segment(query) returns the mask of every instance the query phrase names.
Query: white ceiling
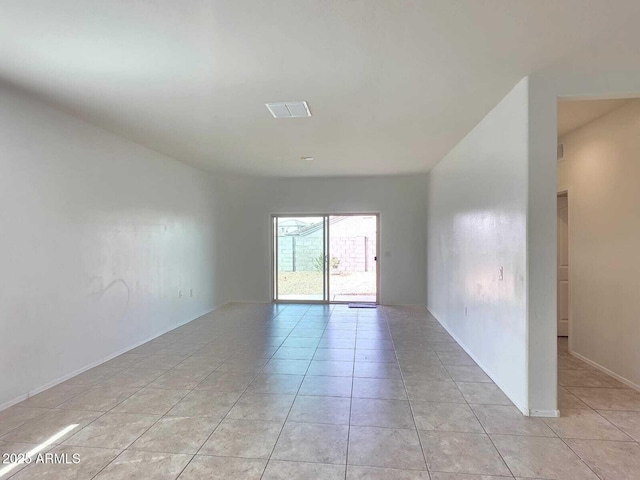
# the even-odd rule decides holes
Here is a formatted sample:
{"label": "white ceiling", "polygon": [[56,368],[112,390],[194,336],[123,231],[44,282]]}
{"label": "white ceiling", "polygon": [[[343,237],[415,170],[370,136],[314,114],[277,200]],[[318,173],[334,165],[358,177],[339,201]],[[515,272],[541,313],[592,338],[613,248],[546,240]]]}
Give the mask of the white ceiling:
{"label": "white ceiling", "polygon": [[[320,176],[396,174],[428,171],[523,77],[535,71],[592,70],[607,62],[607,68],[638,68],[640,57],[638,23],[640,4],[637,0],[191,0],[0,0],[0,81],[17,86],[77,116],[185,162],[208,169],[274,176]],[[273,119],[264,103],[306,99],[313,114],[312,118]],[[301,161],[301,156],[314,156],[314,162]]]}
{"label": "white ceiling", "polygon": [[577,101],[563,100],[558,102],[558,136],[559,138],[593,121],[622,106],[630,101],[630,99],[612,99],[610,100],[585,100]]}

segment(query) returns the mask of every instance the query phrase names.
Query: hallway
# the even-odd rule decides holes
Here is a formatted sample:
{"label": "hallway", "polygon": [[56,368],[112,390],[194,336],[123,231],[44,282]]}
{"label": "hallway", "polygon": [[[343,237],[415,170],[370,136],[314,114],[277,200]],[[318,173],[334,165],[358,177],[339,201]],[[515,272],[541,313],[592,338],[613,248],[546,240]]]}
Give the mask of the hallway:
{"label": "hallway", "polygon": [[560,419],[525,418],[423,307],[380,307],[376,309],[350,309],[343,305],[295,305],[229,304],[0,413],[0,449],[2,453],[25,453],[67,428],[71,429],[42,451],[80,455],[80,463],[16,465],[0,479],[119,479],[140,478],[193,480],[198,479],[297,479],[472,480],[489,479],[524,478],[575,480],[640,478],[640,395],[568,354],[565,339],[559,339]]}

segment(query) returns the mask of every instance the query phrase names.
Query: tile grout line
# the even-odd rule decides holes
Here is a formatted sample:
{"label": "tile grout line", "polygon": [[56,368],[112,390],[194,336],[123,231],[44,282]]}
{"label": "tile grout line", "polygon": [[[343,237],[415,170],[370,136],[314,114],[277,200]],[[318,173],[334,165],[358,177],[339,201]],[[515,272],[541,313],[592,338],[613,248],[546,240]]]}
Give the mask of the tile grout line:
{"label": "tile grout line", "polygon": [[[513,478],[517,478],[509,465],[504,458],[504,457],[495,444],[489,433],[486,430],[485,426],[480,420],[477,414],[470,404],[467,403],[467,406],[472,413],[483,430],[484,434],[489,440],[494,449],[507,469],[510,473]],[[542,438],[554,438],[552,437],[539,437]]]}
{"label": "tile grout line", "polygon": [[[194,455],[193,453],[191,458],[185,465],[185,466],[178,476],[174,477],[177,479],[182,473],[189,465],[212,435],[213,435],[222,422],[226,419],[226,417],[231,410],[235,406],[237,402],[247,390],[251,384],[260,373],[264,367],[263,366],[254,377],[252,381],[244,389],[236,402],[234,402],[229,411],[225,415],[218,423],[212,432],[198,449]],[[108,463],[97,473],[91,478],[93,479],[95,478],[126,451],[140,438],[145,434],[163,418],[168,415],[166,415],[171,409],[175,407],[175,405],[172,407],[163,414],[147,429],[132,442],[124,449],[113,459]],[[199,382],[186,394],[176,403],[176,405],[186,397],[190,393],[196,390],[197,386],[206,380],[210,375],[209,373],[203,380]],[[227,356],[225,360],[212,371],[211,374],[219,370],[216,370],[234,355],[232,354]],[[170,369],[167,372],[172,370],[187,359],[195,355],[195,352],[187,357]],[[148,384],[137,391],[141,391],[143,389],[148,387],[152,383],[165,374],[164,373],[157,377]],[[202,350],[205,347],[213,342],[209,342],[196,351]],[[275,315],[268,320],[273,320],[278,315]],[[111,412],[117,405],[109,411],[104,414]],[[283,342],[289,337],[287,336]],[[175,454],[174,452],[170,454]],[[291,329],[295,328],[295,326]],[[265,366],[267,362],[266,361]]]}
{"label": "tile grout line", "polygon": [[[198,454],[224,421],[226,420],[228,415],[238,402],[251,386],[255,380],[263,371],[266,366],[273,357],[277,351],[286,341],[290,337],[291,333],[297,327],[304,316],[304,314],[302,314],[299,319],[289,332],[289,333],[283,340],[274,352],[269,358],[269,359],[258,372],[251,381],[245,388],[237,399],[228,411],[220,421],[216,427],[198,449],[196,453],[193,458]],[[268,464],[268,458],[265,464],[265,466],[261,475],[261,479]],[[274,320],[280,313],[270,318],[269,321]],[[308,309],[304,312],[308,311]]]}
{"label": "tile grout line", "polygon": [[[110,410],[103,412],[91,410],[66,410],[58,409],[57,407],[53,407],[48,413],[50,413],[56,410],[61,410],[65,412],[76,411],[97,413],[101,414],[92,420],[79,430],[73,434],[61,439],[60,443],[52,444],[50,451],[51,450],[58,447],[64,446],[64,442],[79,433],[87,427],[98,420],[106,415]],[[123,449],[110,461],[99,471],[101,471],[109,464],[114,460],[120,456],[127,448]],[[85,393],[91,389],[91,387],[88,389],[81,393],[72,397],[58,405],[59,406]],[[130,395],[121,402],[117,403],[113,408],[117,406],[140,391],[140,389]],[[17,474],[25,470],[28,468],[28,464],[27,467],[23,468],[9,476],[7,480]],[[25,423],[7,433],[9,433],[17,429],[30,422],[25,422]],[[46,413],[33,419],[31,420],[39,420],[42,416],[46,415]],[[83,446],[79,448],[106,448],[104,447],[89,447]],[[72,447],[78,447],[78,445],[66,445]],[[121,449],[115,448],[111,450],[119,450]],[[95,478],[95,475],[92,477],[90,478]],[[2,441],[1,437],[0,441]]]}
{"label": "tile grout line", "polygon": [[[59,443],[52,446],[54,448],[64,445],[64,442],[79,433],[92,424],[109,413],[115,408],[122,403],[146,387],[143,386],[121,401],[108,410],[103,412],[98,411],[86,410],[80,409],[76,411],[85,411],[89,412],[100,413],[100,415],[76,432],[72,435],[70,435]],[[50,413],[56,410],[69,411],[75,411],[73,410],[67,410],[59,409],[58,407],[71,400],[78,397],[83,394],[88,392],[92,388],[96,386],[102,386],[97,384],[91,386],[82,392],[66,400],[55,407],[51,408],[49,413]],[[119,453],[99,471],[96,475],[100,474],[99,473],[129,448],[127,446],[125,449],[121,449],[120,453]],[[10,478],[26,469],[27,467],[20,470],[9,477]],[[133,366],[136,366],[133,364],[121,370],[123,371],[127,370]],[[106,448],[104,447],[79,447],[82,448]],[[117,375],[122,372],[119,372],[111,376],[107,377],[107,379]],[[29,422],[26,422],[15,429],[19,428]],[[42,416],[40,416],[31,420],[37,420]],[[149,427],[150,429],[157,421]],[[142,435],[148,431],[148,429],[142,434]],[[139,438],[138,436],[134,442]],[[113,450],[120,450],[117,448]],[[162,416],[157,420],[159,421]],[[90,478],[95,478],[95,475],[94,476]],[[125,354],[129,352],[124,352]],[[43,417],[46,413],[42,415]],[[71,444],[67,446],[72,446]],[[11,431],[16,430],[12,429]],[[152,382],[156,380],[154,379]]]}
{"label": "tile grout line", "polygon": [[353,393],[355,377],[355,369],[356,355],[358,334],[359,318],[359,312],[357,312],[356,319],[356,325],[354,342],[353,357],[353,364],[351,380],[351,388],[349,412],[348,423],[346,451],[345,462],[345,471],[344,476],[345,480],[346,480],[348,474],[349,464],[349,448],[350,442],[351,424],[351,420],[353,408]]}
{"label": "tile grout line", "polygon": [[[603,477],[597,474],[597,473],[572,447],[562,438],[559,439],[565,444],[589,470],[593,472],[594,475],[600,479],[603,479]],[[588,441],[590,440],[588,439],[584,439]],[[597,441],[599,440],[594,440]],[[624,442],[627,443],[629,442]]]}
{"label": "tile grout line", "polygon": [[[571,446],[564,438],[557,434],[558,438],[565,444],[570,451],[574,453],[579,460],[598,478],[602,478]],[[594,409],[590,410],[594,412],[613,426],[617,429],[618,428],[601,415]],[[548,424],[546,420],[543,419],[544,423],[550,428],[551,428]],[[621,431],[623,433],[620,429],[617,430]]]}
{"label": "tile grout line", "polygon": [[[485,436],[488,438],[495,451],[511,475],[512,478],[515,478],[515,475],[496,446],[486,429],[484,425],[480,420],[472,406],[459,388],[456,381],[451,377],[456,387],[461,394],[466,403],[465,404],[471,412],[483,431]],[[463,383],[477,383],[475,382],[460,382]],[[440,358],[437,351],[436,354],[440,360]],[[445,368],[450,376],[449,370]]]}
{"label": "tile grout line", "polygon": [[[184,467],[176,477],[177,480],[184,472],[201,450],[222,423],[240,400],[255,380],[260,374],[271,360],[277,349],[273,353],[269,358],[248,385],[247,385],[238,398],[233,404],[229,410],[216,426],[211,433],[210,433],[202,444],[185,465]],[[279,348],[287,339],[291,333],[298,325],[300,322],[299,320],[280,344],[277,348]],[[265,471],[269,462],[267,461],[265,464],[264,470],[262,471],[261,478]],[[279,315],[275,315],[269,319],[269,322],[273,320]],[[227,360],[233,356],[234,355],[230,355]],[[192,391],[198,386],[196,385]],[[205,381],[203,380],[198,385]],[[218,366],[214,372],[217,371]],[[208,376],[204,379],[208,378]]]}
{"label": "tile grout line", "polygon": [[[207,437],[194,454],[179,454],[182,455],[189,455],[191,456],[185,464],[181,471],[177,474],[176,478],[183,474],[196,456],[199,455],[203,447],[215,433],[223,422],[227,419],[230,413],[240,400],[249,390],[259,376],[268,374],[279,375],[288,375],[288,373],[280,373],[277,368],[274,372],[264,372],[265,368],[273,360],[276,353],[291,338],[299,339],[301,341],[311,339],[317,340],[304,374],[292,373],[290,375],[300,375],[302,379],[293,397],[293,401],[289,407],[284,421],[269,455],[266,459],[265,465],[261,474],[261,478],[265,476],[268,467],[272,459],[275,450],[282,433],[287,423],[299,423],[308,424],[317,422],[289,422],[290,414],[297,399],[302,397],[299,392],[306,378],[310,378],[308,374],[311,364],[315,361],[321,361],[314,359],[321,348],[321,343],[324,348],[333,348],[330,346],[324,346],[323,341],[327,332],[334,329],[331,328],[331,312],[328,317],[324,316],[311,315],[307,317],[310,312],[311,307],[307,306],[303,313],[299,315],[297,313],[290,316],[286,315],[282,324],[282,329],[278,331],[282,333],[288,330],[287,335],[276,334],[275,330],[279,328],[274,321],[282,312],[284,309],[278,312],[274,316],[274,310],[271,311],[271,316],[265,320],[257,315],[243,318],[240,326],[236,325],[234,330],[228,321],[215,320],[211,325],[207,323],[196,325],[193,330],[185,331],[183,338],[179,337],[184,333],[181,332],[174,337],[170,337],[170,341],[165,344],[156,352],[145,355],[146,358],[140,359],[113,373],[107,375],[103,378],[98,375],[100,379],[98,383],[94,384],[86,384],[87,388],[76,394],[71,396],[55,406],[51,408],[43,408],[46,412],[22,423],[4,433],[4,436],[32,422],[36,422],[44,416],[53,412],[69,412],[74,410],[66,410],[59,407],[77,398],[87,394],[93,389],[97,387],[105,387],[99,383],[100,382],[108,381],[113,378],[124,372],[135,369],[143,362],[148,360],[152,360],[154,356],[165,355],[175,355],[183,358],[178,363],[167,369],[161,369],[163,372],[156,376],[148,383],[140,387],[132,387],[131,390],[135,390],[104,412],[88,410],[79,410],[98,414],[98,416],[85,425],[76,432],[70,435],[57,444],[53,444],[51,448],[58,448],[62,446],[64,442],[83,431],[86,428],[96,423],[108,413],[112,413],[135,414],[137,412],[113,412],[113,410],[143,390],[148,388],[167,391],[184,390],[186,393],[168,410],[164,413],[143,432],[138,436],[125,448],[118,453],[101,468],[92,478],[99,476],[108,466],[113,464],[123,453],[129,450],[133,451],[144,452],[165,453],[169,455],[176,455],[176,452],[155,452],[151,450],[138,450],[131,448],[134,444],[137,441],[162,420],[167,418],[183,416],[189,418],[200,418],[198,417],[191,417],[191,415],[168,415],[169,412],[179,404],[200,385],[215,372],[232,374],[241,374],[244,372],[236,372],[233,367],[230,371],[218,370],[233,358],[243,356],[251,359],[252,352],[250,348],[252,346],[259,348],[258,360],[264,360],[264,364],[252,376],[249,382],[239,395],[235,402],[230,406],[226,414],[223,415],[213,430]],[[192,388],[183,389],[181,388],[161,387],[151,386],[154,382],[170,372],[180,371],[179,367],[190,358],[197,356],[197,352],[201,351],[208,347],[215,347],[221,348],[225,351],[224,359],[214,359],[216,367],[201,380],[197,381]],[[367,342],[370,336],[368,326],[374,327],[380,320],[372,320],[380,317],[369,316],[365,315],[361,317],[362,312],[357,311],[355,316],[351,317],[342,317],[347,321],[338,323],[346,325],[353,322],[346,318],[355,318],[355,336],[352,360],[353,362],[351,374],[351,390],[349,412],[349,417],[347,427],[346,457],[344,466],[345,470],[345,480],[348,475],[349,461],[349,452],[350,432],[352,424],[351,420],[353,409],[354,382],[356,378],[355,374],[357,351],[357,344],[359,336],[367,333]],[[382,316],[381,320],[386,324],[386,330],[389,334],[394,354],[396,364],[400,372],[400,378],[402,381],[407,402],[409,405],[414,427],[418,436],[418,442],[424,458],[427,474],[432,473],[427,462],[426,453],[423,447],[421,438],[414,414],[413,403],[409,397],[403,370],[400,365],[397,349],[389,320],[385,312],[381,310]],[[471,404],[466,397],[462,394],[464,403],[458,402],[441,402],[460,405],[466,405],[471,411],[482,429],[484,435],[488,437],[493,447],[512,476],[513,474],[511,469],[483,424],[480,420],[473,407],[488,405],[501,405],[492,403],[482,404]],[[639,441],[627,434],[616,425],[611,422],[599,411],[588,405],[583,411],[588,411],[595,412],[598,417],[602,419],[616,430],[630,438],[630,440],[583,439],[589,441],[616,442],[639,445]],[[562,437],[550,426],[550,422],[543,418],[542,420],[544,425],[551,429],[555,438],[559,438],[562,442],[580,461],[583,464],[597,477],[601,478],[574,449],[567,443],[573,439],[570,438],[566,439]],[[323,326],[321,337],[292,337],[296,329],[305,328],[319,330],[320,322]],[[230,336],[233,340],[233,346],[239,347],[242,351],[229,355],[225,349],[224,345],[220,340],[226,336]],[[251,334],[252,330],[256,326],[259,328],[270,326],[274,329],[272,335],[266,335],[256,336]],[[195,347],[189,347],[189,345],[199,346],[197,349],[183,357],[177,354],[167,353],[158,353],[173,346],[175,351],[186,351]],[[208,342],[204,344],[192,343],[188,342],[194,340],[198,332],[202,333],[209,332],[210,337]],[[395,318],[393,322],[394,330],[398,328],[399,337],[399,341],[405,339],[410,342],[410,336],[403,335],[399,320],[403,320]],[[417,332],[421,335],[429,335],[429,331],[422,328],[425,322],[423,318],[418,318],[419,322],[414,326],[418,328]],[[518,437],[543,438],[554,438],[538,435],[524,434],[520,435],[511,433],[508,433],[503,435]],[[440,364],[446,368],[442,361],[440,353],[434,350],[433,347],[428,344],[418,348],[427,347],[429,350],[434,352]],[[310,463],[322,465],[327,464],[320,461],[287,460],[287,461],[301,463]],[[102,447],[77,445],[78,447],[90,449],[102,449],[111,447]],[[214,325],[223,329],[221,334],[214,334],[212,329]],[[469,383],[463,381],[459,382],[453,381],[450,373],[446,370],[453,383],[460,392],[459,383]],[[246,458],[230,455],[206,455],[210,456],[224,458],[228,457],[235,458]],[[639,413],[635,410],[617,410],[599,409],[603,411],[621,412],[624,411]],[[332,378],[331,369],[329,369],[329,374],[321,374],[317,377]],[[25,467],[6,478],[12,478],[27,469]],[[279,343],[276,347],[269,339],[273,336]],[[184,367],[187,372],[189,368],[198,369],[201,365],[197,365],[192,367]],[[384,429],[386,428],[393,429],[397,428],[392,425],[385,427],[375,427]],[[261,394],[266,396],[274,394],[283,395],[279,392]],[[286,363],[295,359],[283,359],[286,367]],[[604,389],[615,389],[615,387],[599,387]],[[236,368],[243,368],[242,361]],[[385,331],[382,325],[383,330],[373,329],[370,331]],[[263,343],[256,343],[259,339],[263,339]],[[214,356],[213,351],[208,349],[209,353]],[[338,363],[344,360],[341,359],[334,361]],[[458,433],[473,433],[468,431]],[[128,389],[128,387],[119,387],[123,389]],[[101,401],[102,397],[99,397],[97,401]],[[81,384],[73,386],[86,386]],[[291,323],[286,319],[291,318]],[[371,398],[376,398],[372,393]],[[305,318],[309,322],[305,324]],[[43,407],[31,407],[34,409]],[[482,382],[470,382],[473,383],[484,383]],[[331,397],[334,398],[345,398],[343,397]],[[397,468],[401,471],[406,469]],[[312,320],[317,316],[316,321]],[[146,367],[151,370],[153,367]],[[377,467],[380,468],[390,468],[388,467]],[[345,328],[345,332],[350,330]],[[250,364],[248,359],[246,364]],[[406,317],[410,320],[411,316]],[[130,352],[124,352],[125,355]],[[589,387],[594,389],[598,387]],[[152,414],[143,414],[147,416]],[[440,430],[434,430],[435,433]],[[322,322],[318,320],[322,318]],[[94,368],[101,367],[99,365]],[[121,450],[117,448],[113,450]],[[177,378],[178,382],[181,379]],[[368,360],[361,360],[365,362]],[[574,371],[581,371],[577,369]],[[440,470],[433,470],[435,472]],[[316,377],[315,375],[310,377]]]}
{"label": "tile grout line", "polygon": [[[192,389],[185,389],[190,391],[182,397],[179,401],[157,419],[153,424],[134,440],[113,459],[108,463],[97,473],[91,479],[95,478],[104,470],[125,452],[130,449],[133,444],[150,430],[154,426],[161,420],[166,417],[168,412],[173,408],[192,392],[196,390],[197,386],[201,384],[204,381],[221,366],[228,360],[233,357],[233,353],[225,358],[213,371],[202,380],[196,384]],[[135,393],[130,396],[132,396],[144,389],[148,387],[159,378],[164,375],[168,372],[174,370],[177,366],[181,364],[189,358],[193,357],[197,352],[201,350],[207,346],[212,344],[214,342],[208,342],[191,354],[186,356],[183,360],[155,378],[151,382],[146,385],[142,387]],[[202,444],[198,450],[195,454],[191,454],[191,459],[186,463],[180,474],[176,477],[177,479],[188,466],[195,457],[202,447]],[[207,438],[203,444],[204,445],[210,436],[215,432],[218,427],[226,417],[226,414],[218,423],[218,424]],[[119,403],[110,410],[104,414],[109,413],[119,405],[125,401],[124,399],[123,401]],[[162,452],[167,453],[172,455],[176,455],[176,452]],[[149,356],[158,355],[162,355],[159,353],[153,353]],[[183,390],[183,389],[165,389],[167,390]],[[177,340],[169,344],[170,345],[177,343]],[[161,388],[157,388],[160,390],[166,390]],[[276,317],[274,315],[270,320]],[[236,401],[232,407],[235,406]],[[132,451],[136,451],[134,448]],[[127,412],[121,412],[124,413],[129,413]],[[191,417],[194,418],[199,418],[197,417]],[[141,452],[145,451],[140,450]],[[255,375],[257,376],[259,373]]]}
{"label": "tile grout line", "polygon": [[[167,413],[188,395],[195,390],[195,389],[204,379],[200,382],[199,382],[186,394],[172,407],[163,414],[151,425],[125,448],[101,469],[93,476],[90,478],[94,479],[95,478],[110,465],[114,462],[124,453],[129,450],[132,445],[158,423],[161,419],[165,417]],[[129,397],[127,399],[146,388],[154,382],[159,378],[169,371],[173,370],[175,367],[183,362],[187,359],[195,355],[195,352],[186,357],[180,362],[170,369],[160,375],[154,379],[148,384],[142,387],[136,392]],[[185,466],[178,476],[174,477],[177,479],[191,462],[195,457],[194,453],[189,460],[185,465]],[[125,399],[105,413],[110,413],[120,404],[124,403]],[[196,352],[204,348],[205,346],[210,344],[210,342],[201,347],[200,349],[196,350]],[[172,344],[177,343],[177,340],[171,343]],[[171,455],[175,455],[175,453],[170,453]],[[215,371],[219,367],[216,367]],[[121,413],[127,413],[126,411]],[[149,355],[154,355],[153,353]],[[227,359],[231,357],[230,355]],[[136,451],[135,449],[132,451]],[[86,425],[89,426],[90,424]],[[119,412],[114,412],[117,413]]]}
{"label": "tile grout line", "polygon": [[[293,401],[290,406],[286,416],[279,433],[274,443],[260,478],[262,480],[271,461],[279,440],[288,420],[290,413],[297,398],[300,390],[308,372],[320,342],[319,341],[316,347],[309,363],[294,397]],[[308,308],[300,319],[301,322],[308,311]],[[323,336],[326,331],[326,324],[323,330],[323,334],[320,338]],[[295,328],[299,325],[299,321]]]}
{"label": "tile grout line", "polygon": [[391,339],[392,344],[394,353],[400,374],[411,415],[414,426],[415,431],[418,439],[418,443],[420,448],[426,469],[427,474],[431,479],[431,473],[424,448],[423,447],[422,440],[418,429],[415,420],[415,416],[413,410],[413,406],[409,398],[409,395],[406,386],[403,369],[401,368],[397,350],[391,329],[385,312],[385,320],[387,327],[388,332]]}
{"label": "tile grout line", "polygon": [[[223,422],[228,414],[235,406],[240,399],[244,394],[251,384],[260,373],[264,367],[264,365],[262,368],[245,388],[242,392],[238,398],[232,405],[229,410],[220,420],[216,426],[213,430],[207,437],[197,450],[195,454],[193,454],[191,459],[186,463],[184,467],[181,471],[174,479],[178,479],[196,457],[203,447]],[[198,385],[208,378],[207,375]],[[194,391],[197,386],[191,391]],[[233,355],[227,358],[227,359],[232,357]],[[265,365],[269,362],[266,362],[265,364]],[[217,371],[217,367],[215,371],[213,372]],[[274,318],[276,317],[272,317],[272,319]]]}
{"label": "tile grout line", "polygon": [[[94,413],[100,413],[100,415],[69,437],[70,438],[79,433],[87,427],[91,425],[99,419],[106,415],[108,413],[114,413],[112,409],[114,409],[121,404],[144,389],[147,388],[160,377],[173,370],[189,358],[194,357],[196,353],[212,343],[212,341],[203,345],[190,354],[185,356],[182,360],[169,369],[165,370],[147,384],[141,387],[130,395],[115,405],[105,412],[94,411]],[[101,469],[91,478],[94,478],[98,475],[126,451],[141,437],[146,433],[161,420],[167,416],[166,413],[172,409],[170,408],[167,412],[159,415],[159,418],[137,437],[125,448]],[[133,363],[107,378],[108,379],[117,376],[118,374],[137,366],[142,362],[156,355],[169,355],[182,356],[177,354],[158,353],[171,345],[177,344],[179,340],[176,339],[164,345],[158,352],[149,353],[147,357],[141,360],[137,363]],[[188,393],[183,396],[176,404],[183,400],[188,395],[196,389],[198,385],[202,383],[212,373],[216,372],[229,358],[233,357],[233,353],[225,358],[220,365],[217,366],[212,372],[190,389],[178,389],[156,388],[160,390],[188,390]],[[47,410],[51,410],[42,415],[52,412],[51,411],[60,410],[57,407],[87,392],[96,386],[102,386],[99,384],[92,385],[89,385],[86,389],[74,396],[70,397],[54,407]],[[214,430],[200,447],[196,453],[192,455],[192,459],[185,465],[185,469],[191,461],[210,437],[216,431],[218,427],[226,418],[226,414],[220,421]],[[282,342],[278,348],[286,341],[292,332],[298,325],[306,313],[310,309],[308,307],[297,322],[295,326],[291,328],[289,333]],[[243,395],[257,377],[262,371],[268,362],[268,360],[254,377],[250,383],[242,392],[239,398]],[[33,420],[37,420],[40,416],[26,422],[7,432],[3,436]],[[137,414],[134,412],[114,412],[116,413]],[[269,319],[270,321],[279,315],[275,315]],[[234,403],[229,411],[233,408],[239,399]],[[59,444],[55,444],[52,448],[63,444]],[[268,359],[270,360],[273,356],[273,353]],[[20,472],[15,472],[12,476],[18,473]],[[176,453],[166,452],[167,453],[175,454]],[[124,352],[123,354],[130,353],[128,352]],[[94,447],[97,448],[105,448],[103,447]],[[144,414],[148,416],[152,414]],[[24,468],[19,471],[22,472]],[[137,451],[134,448],[133,451]],[[95,367],[101,366],[99,365]]]}

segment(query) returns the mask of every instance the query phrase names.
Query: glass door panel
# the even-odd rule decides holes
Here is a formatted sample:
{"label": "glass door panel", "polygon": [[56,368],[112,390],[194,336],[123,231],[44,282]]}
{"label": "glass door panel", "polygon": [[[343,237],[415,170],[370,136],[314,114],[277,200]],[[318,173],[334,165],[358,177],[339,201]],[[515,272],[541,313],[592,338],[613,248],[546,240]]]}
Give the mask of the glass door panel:
{"label": "glass door panel", "polygon": [[326,260],[327,256],[327,232],[328,216],[273,216],[274,240],[274,300],[279,301],[315,301],[324,302],[328,300],[328,285]]}
{"label": "glass door panel", "polygon": [[336,215],[329,217],[329,257],[328,262],[330,293],[329,301],[336,302],[376,303],[378,278],[377,261],[378,215]]}

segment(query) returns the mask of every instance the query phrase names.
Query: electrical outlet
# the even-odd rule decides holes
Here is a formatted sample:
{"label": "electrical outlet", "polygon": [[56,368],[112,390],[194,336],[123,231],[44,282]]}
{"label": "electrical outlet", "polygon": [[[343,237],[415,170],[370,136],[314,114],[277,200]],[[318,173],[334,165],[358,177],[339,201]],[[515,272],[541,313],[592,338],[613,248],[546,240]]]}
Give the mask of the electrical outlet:
{"label": "electrical outlet", "polygon": [[193,297],[193,289],[190,289],[190,296]]}
{"label": "electrical outlet", "polygon": [[468,314],[468,308],[465,306],[464,310],[465,316],[465,318]]}
{"label": "electrical outlet", "polygon": [[499,279],[500,281],[504,280],[504,268],[501,266],[499,269]]}
{"label": "electrical outlet", "polygon": [[182,298],[182,292],[180,289],[179,294],[179,298]]}

